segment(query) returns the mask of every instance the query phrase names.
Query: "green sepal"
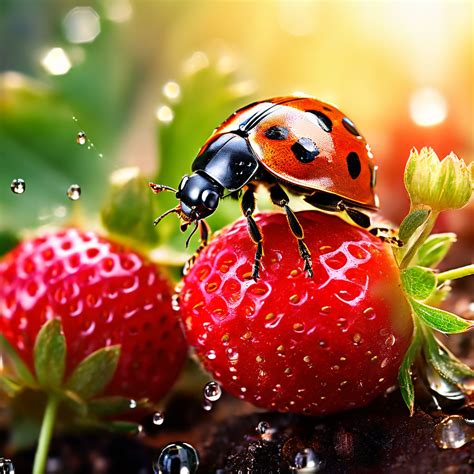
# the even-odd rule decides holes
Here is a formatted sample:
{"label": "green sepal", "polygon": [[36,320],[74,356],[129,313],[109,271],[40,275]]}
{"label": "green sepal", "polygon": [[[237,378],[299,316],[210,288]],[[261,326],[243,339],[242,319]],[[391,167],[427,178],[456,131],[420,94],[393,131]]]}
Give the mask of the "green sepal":
{"label": "green sepal", "polygon": [[425,335],[426,343],[423,348],[426,360],[444,380],[452,384],[462,387],[463,383],[468,379],[474,377],[474,370],[469,367],[453,355],[441,342],[436,339],[431,330],[425,329]]}
{"label": "green sepal", "polygon": [[453,243],[456,242],[456,234],[452,233],[444,233],[440,234],[434,234],[428,237],[424,243],[421,246],[417,252],[414,259],[414,264],[425,267],[436,267],[444,258],[449,251]]}
{"label": "green sepal", "polygon": [[140,425],[136,423],[132,422],[124,421],[114,421],[110,423],[104,424],[104,427],[110,431],[123,434],[135,434],[139,433],[140,429]]}
{"label": "green sepal", "polygon": [[19,392],[22,390],[22,386],[13,379],[9,377],[4,374],[0,375],[0,393],[4,394],[8,397],[13,397]]}
{"label": "green sepal", "polygon": [[420,267],[411,267],[401,272],[401,277],[404,289],[408,295],[418,300],[424,300],[432,294],[436,287],[436,277],[433,271],[429,269]]}
{"label": "green sepal", "polygon": [[424,303],[430,306],[438,307],[445,299],[449,296],[452,289],[451,285],[446,283],[441,284],[437,286],[437,287],[427,300],[424,301]]}
{"label": "green sepal", "polygon": [[406,216],[403,220],[400,226],[398,236],[401,241],[405,243],[408,242],[411,237],[419,227],[423,225],[427,220],[429,216],[431,211],[427,209],[415,209]]}
{"label": "green sepal", "polygon": [[88,404],[88,412],[99,417],[104,417],[116,415],[124,412],[130,409],[130,404],[131,400],[125,397],[115,396],[106,397],[98,398],[91,400]]}
{"label": "green sepal", "polygon": [[79,363],[71,375],[66,384],[66,389],[70,390],[78,394],[82,399],[87,400],[101,392],[113,378],[117,367],[120,355],[120,345],[115,345],[102,348],[92,353]]}
{"label": "green sepal", "polygon": [[37,380],[41,386],[49,388],[57,388],[61,386],[64,377],[66,354],[66,342],[62,329],[61,320],[54,318],[44,324],[37,335],[34,347],[34,362]]}
{"label": "green sepal", "polygon": [[464,332],[473,327],[473,323],[462,318],[452,313],[436,308],[427,305],[410,298],[410,303],[412,308],[415,313],[425,324],[434,329],[447,334],[452,334]]}
{"label": "green sepal", "polygon": [[413,415],[414,409],[415,394],[411,368],[415,359],[420,352],[422,340],[418,329],[415,325],[414,330],[413,339],[410,346],[407,351],[400,367],[398,375],[398,381],[402,397],[410,412],[410,416]]}
{"label": "green sepal", "polygon": [[124,240],[132,240],[140,245],[152,246],[156,245],[159,239],[158,234],[153,225],[153,221],[159,213],[157,196],[153,194],[148,185],[149,181],[144,176],[140,175],[137,168],[124,168],[116,171],[111,175],[107,197],[101,211],[102,222],[109,232]]}
{"label": "green sepal", "polygon": [[3,335],[0,335],[0,352],[5,358],[4,362],[5,366],[12,369],[15,380],[22,385],[32,387],[36,387],[37,385],[35,378],[13,347]]}

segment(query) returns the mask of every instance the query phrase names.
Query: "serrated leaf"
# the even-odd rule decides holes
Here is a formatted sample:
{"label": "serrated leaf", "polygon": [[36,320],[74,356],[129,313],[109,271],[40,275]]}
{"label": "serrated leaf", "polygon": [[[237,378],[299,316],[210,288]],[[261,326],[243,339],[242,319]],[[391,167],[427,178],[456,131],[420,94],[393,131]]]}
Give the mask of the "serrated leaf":
{"label": "serrated leaf", "polygon": [[436,277],[432,270],[420,267],[411,267],[402,271],[401,275],[403,286],[407,294],[418,300],[424,300],[432,294],[436,287]]}
{"label": "serrated leaf", "polygon": [[408,214],[403,220],[401,224],[399,229],[399,233],[398,237],[402,242],[406,243],[419,227],[423,225],[427,220],[429,216],[430,211],[426,209],[416,209]]}
{"label": "serrated leaf", "polygon": [[473,323],[462,318],[452,313],[420,303],[412,298],[410,298],[410,303],[416,315],[426,324],[430,327],[446,334],[452,334],[464,332],[473,327]]}
{"label": "serrated leaf", "polygon": [[109,416],[120,414],[130,409],[130,399],[125,397],[115,396],[106,397],[98,398],[91,400],[88,405],[89,412],[100,417],[104,417]]}
{"label": "serrated leaf", "polygon": [[436,267],[444,258],[449,251],[453,243],[456,242],[456,234],[452,233],[444,233],[442,234],[434,234],[428,237],[418,251],[415,257],[415,261],[417,265],[427,267]]}
{"label": "serrated leaf", "polygon": [[416,328],[415,330],[412,342],[406,353],[398,373],[398,381],[402,397],[405,403],[410,411],[410,415],[413,415],[415,395],[411,369],[413,363],[419,352],[421,345],[421,341]]}
{"label": "serrated leaf", "polygon": [[99,393],[105,388],[112,379],[115,373],[118,363],[120,355],[120,346],[116,345],[99,349],[82,360],[73,372],[66,384],[66,388],[77,393],[82,398],[87,400]]}
{"label": "serrated leaf", "polygon": [[37,380],[41,386],[51,388],[57,388],[61,386],[64,377],[66,353],[66,343],[64,335],[62,331],[61,321],[55,318],[46,322],[40,330],[36,338],[34,349],[34,362]]}
{"label": "serrated leaf", "polygon": [[17,353],[13,347],[3,335],[0,335],[0,350],[1,354],[5,356],[6,360],[4,363],[6,366],[11,367],[15,374],[19,382],[26,386],[33,387],[37,385],[34,377],[26,365]]}
{"label": "serrated leaf", "polygon": [[461,361],[453,354],[438,340],[434,336],[431,331],[425,331],[426,335],[426,343],[424,346],[424,351],[426,359],[439,375],[451,384],[462,385],[466,379],[474,377],[474,370],[469,367]]}

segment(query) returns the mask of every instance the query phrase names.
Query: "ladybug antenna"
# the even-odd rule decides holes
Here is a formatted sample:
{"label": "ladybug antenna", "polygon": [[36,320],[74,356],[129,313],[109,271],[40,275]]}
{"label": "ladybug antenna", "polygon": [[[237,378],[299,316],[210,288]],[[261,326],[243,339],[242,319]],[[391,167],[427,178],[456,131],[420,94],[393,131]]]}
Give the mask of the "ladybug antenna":
{"label": "ladybug antenna", "polygon": [[162,192],[164,191],[168,191],[176,193],[178,191],[177,190],[171,187],[150,182],[149,185],[149,186],[153,192],[157,194]]}
{"label": "ladybug antenna", "polygon": [[185,242],[186,248],[188,248],[189,243],[191,239],[196,232],[198,228],[199,224],[199,221],[197,221],[195,222],[195,226],[194,228],[186,240],[186,244]]}
{"label": "ladybug antenna", "polygon": [[171,209],[167,211],[154,220],[153,225],[154,223],[154,226],[158,225],[158,224],[163,218],[172,213],[180,214],[180,207],[178,206],[176,207]]}

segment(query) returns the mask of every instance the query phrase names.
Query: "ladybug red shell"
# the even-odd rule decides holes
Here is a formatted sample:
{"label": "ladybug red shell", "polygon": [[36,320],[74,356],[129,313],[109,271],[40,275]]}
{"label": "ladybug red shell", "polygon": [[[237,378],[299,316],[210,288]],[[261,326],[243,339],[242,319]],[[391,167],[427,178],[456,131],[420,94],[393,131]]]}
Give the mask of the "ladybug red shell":
{"label": "ladybug red shell", "polygon": [[[369,146],[352,121],[337,108],[314,98],[304,97],[279,97],[254,103],[239,110],[216,129],[201,150],[200,154],[218,135],[248,127],[248,137],[252,150],[259,161],[268,172],[285,182],[302,188],[330,192],[366,207],[374,209],[378,207],[378,201],[374,191],[377,169]],[[253,116],[255,124],[250,123]]]}
{"label": "ladybug red shell", "polygon": [[183,231],[192,223],[201,230],[201,247],[206,244],[208,230],[205,219],[217,209],[220,200],[227,194],[239,199],[241,190],[245,190],[241,199],[242,211],[248,222],[249,234],[257,246],[253,277],[258,278],[261,257],[263,253],[263,236],[252,216],[255,209],[255,193],[257,186],[264,185],[269,191],[272,202],[286,211],[290,227],[297,240],[305,270],[312,276],[311,256],[304,242],[304,232],[296,216],[289,206],[290,199],[284,188],[302,196],[315,207],[329,212],[345,212],[358,226],[370,227],[370,219],[363,210],[374,210],[379,206],[374,191],[376,167],[369,147],[351,120],[335,107],[313,98],[291,96],[270,99],[253,103],[237,111],[217,128],[202,147],[192,165],[192,174],[183,177],[177,190],[163,185],[150,184],[154,192],[173,191],[179,201],[178,205],[155,220],[155,225],[168,214],[177,213],[181,219],[181,227]]}

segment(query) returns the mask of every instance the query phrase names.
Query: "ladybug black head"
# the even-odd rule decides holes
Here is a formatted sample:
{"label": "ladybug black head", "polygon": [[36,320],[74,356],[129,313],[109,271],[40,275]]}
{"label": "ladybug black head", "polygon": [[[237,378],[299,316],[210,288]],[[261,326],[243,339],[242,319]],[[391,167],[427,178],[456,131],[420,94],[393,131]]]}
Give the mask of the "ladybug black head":
{"label": "ladybug black head", "polygon": [[219,200],[222,195],[223,187],[212,181],[207,177],[194,172],[192,175],[183,177],[179,185],[176,195],[180,202],[181,217],[186,221],[191,222],[206,218],[214,212],[218,206]]}

